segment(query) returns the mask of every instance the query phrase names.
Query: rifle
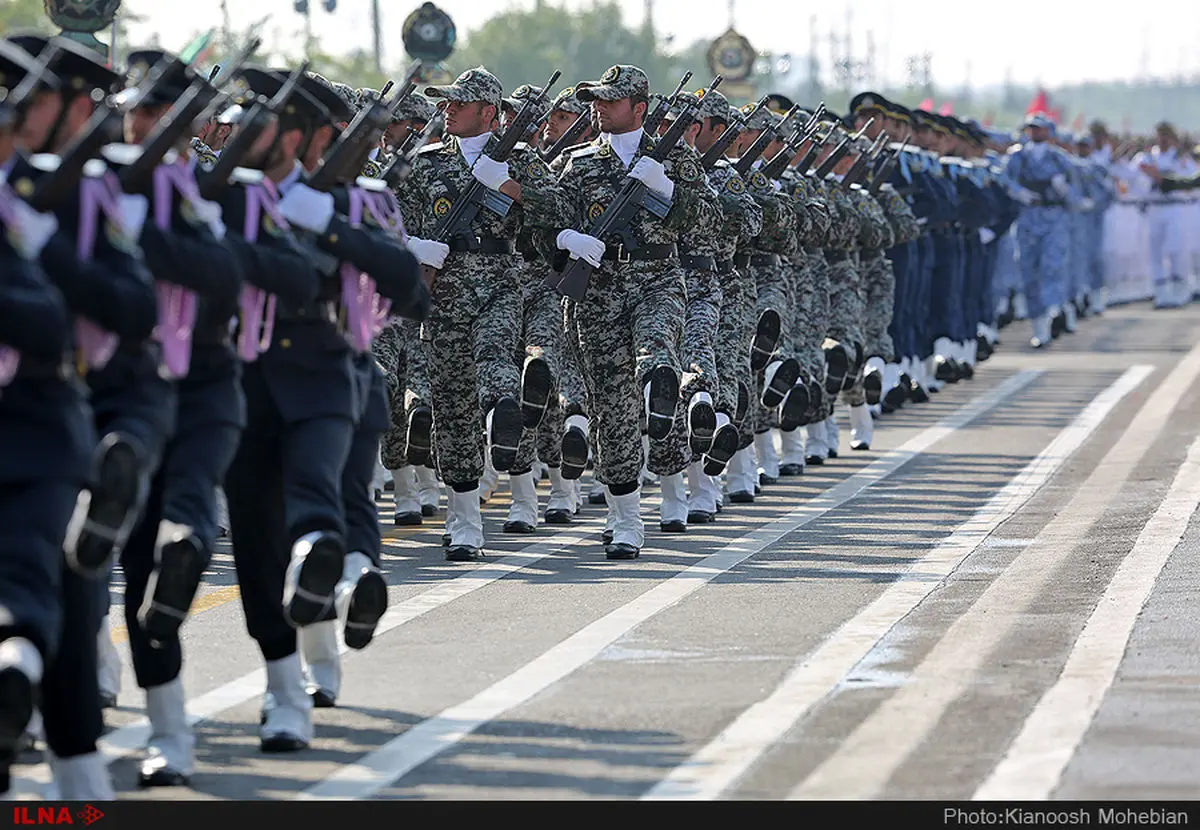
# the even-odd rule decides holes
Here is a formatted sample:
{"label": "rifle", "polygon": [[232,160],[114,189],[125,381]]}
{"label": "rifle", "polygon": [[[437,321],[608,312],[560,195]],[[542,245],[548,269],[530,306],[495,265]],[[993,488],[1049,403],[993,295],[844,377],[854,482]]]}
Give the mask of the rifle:
{"label": "rifle", "polygon": [[381,171],[379,178],[384,181],[390,190],[395,190],[407,177],[411,171],[413,162],[432,134],[440,124],[441,114],[437,113],[427,124],[421,132],[411,128],[409,134],[387,167]]}
{"label": "rifle", "polygon": [[885,132],[881,132],[866,153],[860,152],[854,163],[843,178],[841,184],[846,189],[859,182],[874,161],[885,144],[888,136]]}
{"label": "rifle", "polygon": [[[510,197],[487,187],[473,177],[468,186],[434,229],[431,238],[436,241],[447,244],[456,237],[467,237],[469,250],[475,250],[479,244],[470,231],[482,208],[500,217],[506,217],[514,201]],[[505,163],[517,144],[523,140],[530,124],[537,120],[541,100],[545,98],[562,73],[556,70],[542,88],[542,92],[525,99],[520,110],[509,123],[491,151],[486,153],[493,161]],[[427,285],[431,285],[436,269],[422,264],[421,273]]]}
{"label": "rifle", "polygon": [[643,122],[643,128],[644,134],[653,137],[657,135],[658,128],[676,102],[684,87],[693,75],[689,70],[683,76],[673,94],[669,97],[655,95],[656,103],[654,110],[648,113]]}
{"label": "rifle", "polygon": [[554,161],[566,148],[574,145],[582,134],[589,128],[591,115],[589,111],[585,110],[550,148],[540,153],[543,162],[548,164]]}
{"label": "rifle", "polygon": [[57,61],[61,54],[61,48],[51,41],[38,56],[38,62],[36,70],[27,74],[14,90],[0,104],[15,111],[34,93],[37,87],[43,80],[43,75]]}
{"label": "rifle", "polygon": [[236,132],[221,153],[211,171],[196,170],[196,174],[201,197],[209,201],[218,201],[231,182],[234,171],[268,126],[284,109],[310,65],[306,62],[293,72],[270,101],[257,98],[242,119]]}
{"label": "rifle", "polygon": [[823,101],[803,126],[797,128],[794,134],[786,143],[784,148],[762,167],[761,172],[770,180],[778,179],[787,169],[793,156],[804,142],[810,140],[820,126],[820,119],[826,109]]}
{"label": "rifle", "polygon": [[755,141],[734,165],[737,172],[744,177],[749,174],[754,163],[772,142],[779,139],[783,128],[800,110],[800,106],[796,104],[788,112],[780,123],[770,126],[763,130]]}
{"label": "rifle", "polygon": [[813,171],[817,179],[824,179],[850,151],[850,145],[862,137],[873,122],[874,118],[870,118],[856,134],[845,136],[825,160]]}
{"label": "rifle", "polygon": [[889,154],[872,175],[871,181],[867,189],[869,194],[873,196],[877,195],[883,184],[887,182],[901,155],[904,151],[911,136],[911,128],[906,134],[899,148]]}
{"label": "rifle", "polygon": [[391,121],[392,112],[416,87],[415,79],[419,64],[411,69],[395,99],[385,103],[385,98],[395,83],[389,81],[380,92],[379,97],[358,113],[324,157],[317,170],[308,177],[307,186],[319,192],[328,192],[340,183],[348,179],[352,181],[359,176],[372,147]]}
{"label": "rifle", "polygon": [[219,101],[219,89],[249,58],[262,42],[253,37],[232,60],[225,65],[229,68],[217,79],[218,66],[207,80],[197,77],[160,122],[158,127],[139,148],[139,155],[123,167],[118,176],[123,191],[132,194],[146,194],[150,188],[155,170],[164,156],[192,127],[198,118],[206,121],[202,114],[214,110]]}
{"label": "rifle", "polygon": [[[588,235],[603,240],[615,235],[621,238],[621,248],[626,251],[636,250],[638,245],[630,226],[638,210],[645,207],[661,220],[670,209],[670,203],[656,194],[651,198],[646,198],[652,193],[639,179],[627,178],[622,189],[601,215],[594,220],[587,230]],[[544,283],[560,293],[578,301],[585,296],[590,276],[595,269],[588,261],[572,257],[559,275],[550,272]],[[682,139],[685,133],[694,121],[703,97],[685,99],[679,116],[646,157],[662,163]],[[722,78],[718,75],[704,94],[709,94],[720,85]]]}
{"label": "rifle", "polygon": [[724,158],[725,154],[745,129],[746,125],[759,111],[765,107],[769,96],[764,95],[757,103],[752,111],[744,117],[739,110],[736,116],[731,113],[732,120],[721,135],[704,154],[701,159],[701,167],[707,171],[712,169],[718,161]]}
{"label": "rifle", "polygon": [[28,203],[36,212],[47,212],[73,193],[87,162],[98,155],[102,147],[119,139],[122,133],[124,113],[135,108],[154,91],[173,68],[182,64],[177,57],[163,59],[154,67],[141,84],[121,99],[120,103],[104,103],[96,107],[91,117],[80,132],[61,153],[57,168],[37,181]]}

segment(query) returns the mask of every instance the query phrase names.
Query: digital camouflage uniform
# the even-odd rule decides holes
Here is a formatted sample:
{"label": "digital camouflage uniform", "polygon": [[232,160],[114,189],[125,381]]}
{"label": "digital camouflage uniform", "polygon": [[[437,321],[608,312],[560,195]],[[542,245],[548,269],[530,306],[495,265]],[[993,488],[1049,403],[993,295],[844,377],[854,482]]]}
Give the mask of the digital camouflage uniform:
{"label": "digital camouflage uniform", "polygon": [[[853,373],[863,341],[862,327],[863,305],[859,275],[856,268],[855,255],[862,230],[862,221],[860,212],[841,185],[835,181],[827,181],[825,191],[830,205],[836,209],[837,217],[826,245],[825,254],[829,267],[830,321],[828,339],[841,343],[846,347],[851,363],[851,370],[848,375]],[[831,396],[826,405],[826,417],[832,414],[836,396]]]}
{"label": "digital camouflage uniform", "polygon": [[[489,412],[501,398],[520,399],[520,372],[516,361],[518,332],[514,322],[521,319],[522,292],[519,253],[456,252],[452,250],[432,285],[433,309],[420,334],[426,345],[434,422],[433,438],[439,472],[447,485],[466,485],[481,478],[484,471],[483,414]],[[447,135],[444,142],[424,147],[415,160],[411,174],[398,195],[410,235],[432,239],[437,224],[474,179],[454,137]],[[514,203],[504,219],[482,209],[470,232],[483,239],[515,241],[522,227],[557,226],[560,210],[557,187],[549,171],[531,147],[516,148],[507,161],[511,177],[521,186],[523,203]],[[462,101],[487,101],[499,108],[502,91],[497,78],[478,67],[463,73],[452,85],[427,88],[426,95]]]}
{"label": "digital camouflage uniform", "polygon": [[[662,441],[650,441],[647,470],[658,475],[672,475],[682,471],[694,459],[689,440],[688,407],[694,393],[706,392],[716,401],[719,391],[716,358],[716,345],[722,296],[720,280],[715,268],[718,231],[724,221],[716,192],[706,178],[707,192],[702,197],[705,203],[699,221],[680,234],[678,246],[680,261],[685,280],[685,308],[680,358],[682,369],[682,379],[674,423],[670,435]],[[725,116],[728,110],[728,101],[715,95],[706,105],[702,104],[696,115],[696,121],[716,115]],[[681,140],[680,148],[690,154],[699,168],[700,154]],[[681,93],[680,106],[684,100],[690,93]]]}
{"label": "digital camouflage uniform", "polygon": [[791,351],[801,365],[803,375],[822,382],[810,385],[810,421],[823,409],[823,380],[825,372],[823,345],[829,325],[829,290],[827,265],[822,252],[832,221],[830,209],[820,188],[813,178],[790,171],[781,180],[796,203],[804,206],[808,219],[805,232],[798,234],[798,246],[791,260],[793,271],[793,310]]}
{"label": "digital camouflage uniform", "polygon": [[719,396],[715,399],[717,411],[726,413],[736,425],[739,386],[745,389],[748,395],[755,386],[750,366],[750,346],[755,328],[755,290],[748,268],[738,268],[734,261],[738,248],[748,246],[762,231],[763,209],[748,191],[744,180],[727,160],[719,160],[708,172],[709,183],[717,193],[723,218],[715,236],[717,244],[717,269],[721,284],[721,302],[716,356]]}
{"label": "digital camouflage uniform", "polygon": [[856,270],[859,276],[862,309],[860,319],[862,352],[853,384],[843,397],[849,406],[857,406],[867,403],[861,371],[866,359],[876,353],[887,362],[892,359],[891,337],[888,333],[894,300],[894,274],[883,252],[892,246],[894,240],[891,225],[878,202],[860,186],[853,184],[847,194],[861,217]]}
{"label": "digital camouflage uniform", "polygon": [[[874,197],[883,210],[892,231],[892,247],[904,245],[920,237],[921,229],[912,210],[904,198],[889,184],[883,184]],[[879,345],[872,351],[872,346],[868,343],[868,357],[875,355],[883,358],[885,362],[895,362],[903,355],[897,355],[888,328],[875,340]],[[891,261],[884,258],[891,273],[890,281],[893,286],[893,304],[888,315],[889,320],[894,314],[895,276]]]}
{"label": "digital camouflage uniform", "polygon": [[[654,368],[667,367],[680,376],[679,350],[684,319],[685,281],[676,256],[620,263],[608,258],[592,273],[584,300],[568,302],[578,335],[578,357],[586,392],[588,413],[595,442],[595,469],[600,480],[611,487],[636,484],[644,464],[640,425],[644,411],[643,388]],[[654,144],[648,135],[627,169],[604,136],[555,160],[565,211],[561,226],[585,231],[624,187],[628,171]],[[702,221],[710,191],[694,153],[682,146],[670,152],[663,166],[675,185],[671,210],[662,221],[643,209],[630,225],[639,247],[677,244],[680,233]],[[596,85],[587,84],[588,95],[615,101],[649,89],[645,76],[637,67],[613,66]],[[620,238],[607,238],[605,257],[618,255]]]}

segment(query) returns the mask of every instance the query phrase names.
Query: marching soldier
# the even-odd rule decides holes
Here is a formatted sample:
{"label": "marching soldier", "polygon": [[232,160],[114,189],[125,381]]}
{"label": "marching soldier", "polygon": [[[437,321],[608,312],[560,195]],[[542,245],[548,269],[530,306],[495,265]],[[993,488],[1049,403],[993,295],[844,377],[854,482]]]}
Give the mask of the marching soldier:
{"label": "marching soldier", "polygon": [[[576,95],[593,108],[601,133],[597,140],[556,160],[567,225],[555,235],[554,245],[564,253],[557,264],[565,266],[568,257],[584,260],[594,267],[583,301],[567,301],[578,332],[578,357],[587,392],[587,408],[596,439],[596,475],[605,486],[608,509],[606,556],[610,559],[638,558],[644,542],[644,526],[640,510],[640,479],[643,457],[639,423],[644,412],[651,441],[662,440],[671,433],[680,388],[679,345],[684,317],[684,279],[675,247],[680,235],[702,218],[703,205],[710,192],[694,153],[682,147],[673,148],[665,164],[644,155],[655,143],[642,129],[650,94],[646,74],[636,66],[614,65],[597,81],[577,84]],[[640,211],[630,228],[639,244],[630,251],[617,239],[600,240],[580,231],[601,215],[629,177],[642,181],[648,189],[673,202],[670,211],[662,221],[646,211]]]}
{"label": "marching soldier", "polygon": [[[107,603],[107,576],[113,557],[123,547],[138,518],[171,425],[174,400],[172,384],[160,376],[161,349],[150,338],[156,322],[156,302],[150,276],[143,266],[135,239],[142,220],[121,193],[115,174],[98,163],[52,205],[60,229],[41,252],[41,263],[77,318],[74,344],[80,352],[79,364],[86,372],[98,444],[94,450],[89,486],[81,491],[63,545],[70,568],[62,573],[63,629],[58,657],[45,673],[41,711],[52,771],[64,798],[79,800],[112,798],[107,764],[95,746],[103,731],[98,671],[98,638]],[[63,83],[56,97],[58,108],[48,135],[28,148],[41,153],[62,152],[85,127],[98,104],[118,80],[93,51],[60,37],[51,41],[39,34],[14,34],[8,39],[34,57],[51,47],[61,50],[53,66]],[[44,155],[15,164],[8,177],[16,194],[31,199],[53,182],[55,161]]]}
{"label": "marching soldier", "polygon": [[[229,341],[229,323],[235,314],[242,283],[239,261],[218,237],[225,235],[217,206],[200,198],[193,171],[181,156],[158,167],[149,197],[133,193],[130,200],[152,219],[143,223],[140,243],[149,270],[159,283],[159,337],[166,345],[164,361],[175,382],[174,422],[140,522],[119,556],[125,576],[124,607],[135,676],[146,693],[146,708],[151,726],[148,754],[138,775],[142,786],[185,785],[192,773],[194,739],[186,719],[185,694],[180,678],[182,654],[178,633],[201,582],[217,538],[216,493],[234,456],[246,415],[239,379],[240,366]],[[128,145],[142,145],[178,99],[198,78],[180,62],[175,65],[126,117],[125,136]],[[151,69],[172,57],[159,49],[131,52],[127,83],[132,89],[145,80]]]}
{"label": "marching soldier", "polygon": [[[532,148],[517,148],[506,162],[490,158],[501,108],[502,88],[498,79],[481,66],[462,73],[451,85],[427,87],[425,95],[444,100],[445,141],[423,148],[399,197],[410,236],[409,246],[423,265],[438,271],[432,290],[434,306],[421,334],[427,342],[437,465],[449,491],[447,560],[470,561],[480,558],[484,543],[479,484],[484,474],[480,414],[485,416],[492,466],[501,473],[513,469],[525,423],[520,400],[546,401],[545,376],[522,374],[514,359],[517,349],[513,320],[519,320],[522,295],[515,243],[523,227],[542,228],[557,223],[560,211],[558,190],[549,171]],[[429,238],[474,180],[513,203],[504,219],[482,208],[469,233],[444,242]]]}

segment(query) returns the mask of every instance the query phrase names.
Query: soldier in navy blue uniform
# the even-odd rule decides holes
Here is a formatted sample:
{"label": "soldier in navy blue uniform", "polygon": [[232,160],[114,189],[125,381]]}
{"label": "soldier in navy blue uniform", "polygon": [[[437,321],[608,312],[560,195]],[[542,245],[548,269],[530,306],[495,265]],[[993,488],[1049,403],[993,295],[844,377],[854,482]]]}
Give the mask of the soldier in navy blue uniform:
{"label": "soldier in navy blue uniform", "polygon": [[[298,637],[306,672],[307,688],[317,707],[334,706],[340,687],[340,665],[336,627],[339,618],[344,627],[343,639],[349,648],[361,649],[368,645],[387,604],[386,584],[380,571],[381,536],[373,483],[382,437],[391,424],[387,388],[382,370],[370,350],[356,351],[352,353],[359,398],[356,426],[341,480],[346,526],[346,563],[336,597],[318,623],[300,628]],[[301,179],[289,189],[280,206],[293,224],[306,227],[315,234],[320,251],[372,276],[379,294],[392,302],[391,313],[416,320],[427,317],[432,299],[419,275],[417,259],[395,238],[384,231],[370,211],[364,211],[360,227],[349,225],[352,191],[368,189],[386,198],[390,196],[383,181],[360,179],[339,184],[328,194],[315,193]],[[318,167],[324,135],[336,136],[368,101],[361,101],[348,85],[333,85],[322,77],[310,74],[303,79],[301,88],[328,112],[328,120],[319,126],[330,132],[319,134],[302,160],[309,174]],[[326,227],[310,220],[300,205],[308,200],[320,201],[333,210]],[[349,309],[340,306],[338,319],[348,320]]]}
{"label": "soldier in navy blue uniform", "polygon": [[[186,783],[193,770],[193,738],[186,719],[184,690],[179,677],[183,658],[177,631],[188,613],[218,535],[216,493],[235,452],[246,416],[240,382],[241,368],[231,345],[230,322],[236,313],[242,282],[238,258],[216,235],[224,233],[217,206],[199,198],[193,173],[183,156],[164,161],[156,176],[179,176],[179,184],[164,193],[151,192],[142,207],[152,218],[163,212],[166,228],[152,220],[144,222],[140,242],[148,266],[160,286],[161,337],[172,338],[171,326],[190,322],[165,316],[162,303],[178,309],[194,303],[195,316],[190,345],[179,352],[188,359],[171,370],[186,372],[175,380],[177,401],[173,432],[153,481],[142,519],[121,552],[120,561],[125,574],[125,617],[137,685],[146,690],[146,708],[151,727],[148,754],[138,774],[142,786],[172,786]],[[175,102],[198,78],[182,64],[177,64],[126,118],[125,137],[130,146],[143,143]],[[135,88],[155,65],[169,57],[158,49],[130,53],[128,85]]]}
{"label": "soldier in navy blue uniform", "polygon": [[[51,768],[64,800],[110,799],[112,790],[105,760],[95,747],[103,729],[98,673],[97,639],[107,600],[108,566],[134,525],[173,416],[173,388],[159,373],[159,353],[150,339],[156,323],[156,302],[152,283],[121,205],[121,194],[114,174],[94,159],[77,188],[52,207],[60,227],[41,252],[39,261],[77,319],[75,345],[84,366],[92,367],[86,378],[99,446],[94,447],[89,485],[80,494],[63,546],[70,569],[63,574],[63,627],[58,658],[47,669],[43,684],[42,714]],[[112,89],[117,77],[96,54],[68,39],[54,38],[61,52],[53,67],[63,82],[58,98],[61,108],[46,138],[30,152],[59,153],[84,128],[100,98]],[[58,157],[47,155],[16,163],[9,178],[14,191],[23,197],[35,192],[37,182],[51,176]],[[88,344],[80,318],[117,343],[105,362]],[[34,57],[48,44],[42,35],[14,35],[9,39]],[[91,252],[80,250],[94,219],[96,231]],[[108,197],[96,202],[94,194],[101,191]]]}
{"label": "soldier in navy blue uniform", "polygon": [[10,98],[29,72],[41,73],[35,92],[59,89],[60,81],[21,49],[0,40],[0,275],[0,447],[0,600],[0,766],[0,795],[9,790],[9,771],[23,733],[32,718],[44,672],[58,653],[62,624],[62,541],[80,489],[86,484],[95,437],[84,388],[74,370],[71,357],[72,325],[65,301],[37,264],[38,253],[58,227],[54,217],[37,214],[15,196],[3,181],[14,165],[14,136],[22,129],[25,107]]}

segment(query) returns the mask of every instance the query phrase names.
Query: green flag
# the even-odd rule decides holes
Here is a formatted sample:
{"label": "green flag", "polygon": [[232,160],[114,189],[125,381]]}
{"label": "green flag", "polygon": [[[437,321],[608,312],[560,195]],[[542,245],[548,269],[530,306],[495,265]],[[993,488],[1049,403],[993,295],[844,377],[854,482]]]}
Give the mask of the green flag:
{"label": "green flag", "polygon": [[189,44],[180,54],[180,59],[186,64],[191,65],[199,61],[209,52],[212,41],[215,35],[215,29],[210,29],[209,31],[199,36]]}

